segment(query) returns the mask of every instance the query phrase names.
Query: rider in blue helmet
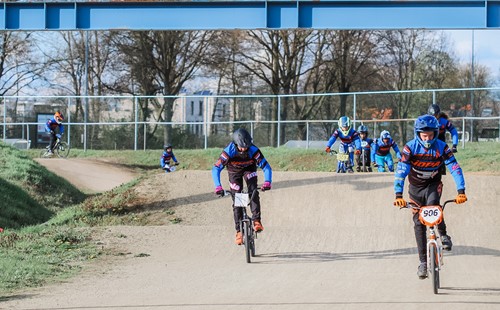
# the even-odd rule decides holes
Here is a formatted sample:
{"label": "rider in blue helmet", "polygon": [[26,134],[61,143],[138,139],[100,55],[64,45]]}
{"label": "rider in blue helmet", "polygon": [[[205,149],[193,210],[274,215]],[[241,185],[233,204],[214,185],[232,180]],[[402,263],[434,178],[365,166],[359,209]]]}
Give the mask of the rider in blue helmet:
{"label": "rider in blue helmet", "polygon": [[401,154],[397,144],[392,138],[389,131],[385,130],[380,133],[380,138],[375,140],[373,144],[372,152],[371,156],[373,161],[379,172],[385,172],[385,165],[387,165],[389,171],[392,172],[394,171],[394,162],[390,150],[393,149],[396,154],[396,156],[399,160],[401,158]]}
{"label": "rider in blue helmet", "polygon": [[338,121],[338,128],[333,133],[327,143],[325,151],[330,154],[331,148],[337,139],[338,137],[341,141],[339,148],[339,153],[349,153],[350,161],[350,165],[347,169],[348,173],[353,173],[354,159],[354,153],[357,155],[361,154],[361,145],[358,132],[352,128],[352,126],[350,118],[346,116],[341,116]]}
{"label": "rider in blue helmet", "polygon": [[357,165],[356,169],[357,173],[362,171],[363,161],[361,156],[364,156],[365,165],[364,167],[366,172],[372,172],[371,163],[371,150],[373,143],[373,139],[368,137],[368,128],[364,125],[360,125],[357,131],[359,135],[362,149],[362,153],[356,156]]}
{"label": "rider in blue helmet", "polygon": [[[417,118],[414,127],[415,138],[404,146],[401,159],[397,166],[394,184],[395,199],[394,206],[403,207],[407,204],[403,197],[404,182],[407,176],[409,181],[408,192],[410,200],[420,206],[433,205],[439,205],[442,191],[442,175],[439,171],[441,166],[445,165],[449,170],[455,182],[458,194],[455,199],[456,203],[463,203],[467,201],[465,193],[465,182],[462,170],[448,145],[437,138],[439,124],[436,118],[430,115],[424,115]],[[420,263],[417,273],[418,277],[422,279],[427,277],[426,232],[426,227],[419,220],[419,215],[417,211],[413,216],[414,228]],[[444,250],[452,250],[451,238],[447,233],[444,219],[438,226],[438,230]]]}

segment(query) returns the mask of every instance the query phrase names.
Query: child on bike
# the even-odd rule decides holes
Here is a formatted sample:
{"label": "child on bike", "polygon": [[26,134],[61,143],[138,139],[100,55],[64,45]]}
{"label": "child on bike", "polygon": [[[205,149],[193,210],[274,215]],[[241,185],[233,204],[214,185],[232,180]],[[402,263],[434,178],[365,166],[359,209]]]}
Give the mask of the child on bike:
{"label": "child on bike", "polygon": [[168,144],[164,145],[164,150],[160,159],[160,165],[162,168],[166,173],[171,172],[171,170],[170,161],[173,160],[175,164],[175,165],[179,165],[179,163],[176,158],[173,152],[171,144]]}
{"label": "child on bike", "polygon": [[[354,161],[354,153],[359,156],[361,153],[361,145],[359,135],[355,130],[351,128],[351,123],[350,118],[346,116],[341,116],[338,121],[338,128],[332,134],[330,138],[327,143],[325,151],[330,154],[331,148],[337,139],[338,137],[341,141],[339,148],[339,153],[349,153],[349,166],[347,170],[349,173],[353,173]],[[354,152],[354,148],[356,149]]]}
{"label": "child on bike", "polygon": [[[434,205],[439,205],[442,189],[441,174],[439,170],[442,165],[448,167],[454,179],[458,194],[454,202],[460,204],[466,202],[467,198],[465,194],[465,183],[462,170],[446,143],[438,139],[439,124],[436,118],[430,115],[424,115],[417,118],[414,127],[415,138],[404,145],[402,157],[397,167],[394,184],[395,198],[394,205],[398,207],[404,207],[408,204],[403,198],[404,180],[408,176],[409,182],[408,191],[410,200],[419,206]],[[422,279],[427,278],[426,233],[427,229],[419,220],[419,213],[415,210],[413,215],[414,229],[420,262],[417,273],[418,277]],[[447,233],[444,218],[438,226],[438,230],[444,250],[451,250],[452,246],[451,238]]]}
{"label": "child on bike", "polygon": [[439,126],[439,131],[438,138],[442,141],[446,142],[445,133],[447,131],[449,131],[452,137],[452,152],[455,153],[457,152],[458,138],[458,133],[456,129],[453,125],[448,119],[448,115],[440,110],[439,105],[435,104],[431,104],[428,109],[428,114],[434,116],[438,120]]}
{"label": "child on bike", "polygon": [[401,159],[401,154],[396,142],[392,138],[388,130],[383,130],[380,135],[380,139],[376,139],[373,144],[373,147],[371,156],[375,166],[378,170],[378,172],[385,172],[385,165],[387,164],[388,169],[390,172],[394,172],[394,164],[392,156],[390,152],[391,148],[394,150],[398,159]]}
{"label": "child on bike", "polygon": [[[252,138],[246,129],[240,128],[233,132],[232,141],[223,150],[219,158],[212,169],[212,176],[215,187],[215,194],[222,197],[225,193],[220,180],[220,173],[226,166],[228,171],[232,200],[233,198],[233,209],[236,232],[236,238],[235,243],[240,246],[243,242],[243,237],[239,226],[239,222],[243,216],[241,208],[234,208],[234,201],[235,193],[241,193],[243,189],[243,179],[246,183],[249,195],[257,189],[257,166],[263,170],[265,181],[260,189],[263,191],[271,189],[272,177],[272,168],[263,155],[257,146],[254,145]],[[258,232],[264,229],[261,222],[261,209],[259,195],[257,191],[253,196],[251,203],[252,218],[254,225],[254,230]]]}
{"label": "child on bike", "polygon": [[360,139],[361,143],[362,153],[356,156],[357,164],[356,171],[359,172],[363,169],[361,169],[363,162],[362,156],[364,156],[365,166],[366,167],[368,172],[372,172],[371,163],[371,150],[373,142],[373,139],[369,138],[368,135],[368,130],[366,126],[364,125],[360,125],[357,131],[359,134]]}
{"label": "child on bike", "polygon": [[[46,122],[45,127],[46,132],[50,135],[50,141],[49,148],[47,153],[50,155],[53,155],[53,149],[56,143],[56,140],[61,138],[64,132],[64,127],[62,123],[63,122],[64,118],[63,114],[59,111],[55,112],[54,117],[50,119]],[[58,130],[58,133],[56,133],[56,130]]]}

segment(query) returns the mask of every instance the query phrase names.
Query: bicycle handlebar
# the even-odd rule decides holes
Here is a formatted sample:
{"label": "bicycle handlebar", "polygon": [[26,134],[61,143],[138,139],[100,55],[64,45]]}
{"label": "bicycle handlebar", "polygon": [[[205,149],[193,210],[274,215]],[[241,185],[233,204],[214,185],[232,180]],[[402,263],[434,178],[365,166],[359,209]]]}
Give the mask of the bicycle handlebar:
{"label": "bicycle handlebar", "polygon": [[[408,205],[404,207],[400,207],[400,209],[404,209],[408,208],[409,209],[413,209],[420,210],[422,207],[415,204],[416,203],[410,202],[406,204]],[[450,203],[456,203],[456,199],[449,199],[451,200],[447,200],[440,206],[444,209],[447,204]]]}

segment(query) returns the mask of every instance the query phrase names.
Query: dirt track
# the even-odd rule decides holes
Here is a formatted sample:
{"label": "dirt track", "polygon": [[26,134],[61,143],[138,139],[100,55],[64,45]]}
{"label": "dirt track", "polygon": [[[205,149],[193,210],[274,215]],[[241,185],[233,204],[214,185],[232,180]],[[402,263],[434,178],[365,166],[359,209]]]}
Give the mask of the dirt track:
{"label": "dirt track", "polygon": [[[211,179],[209,171],[179,171],[169,174],[160,173],[142,185],[142,193],[147,195],[151,206],[172,206],[183,223],[151,227],[112,227],[103,229],[101,240],[105,247],[118,247],[128,254],[104,265],[95,267],[75,279],[13,296],[0,307],[7,309],[303,309],[418,309],[435,305],[442,309],[498,309],[500,305],[500,241],[499,176],[466,175],[469,202],[465,205],[453,206],[446,210],[448,228],[454,242],[453,252],[445,254],[445,263],[441,275],[443,288],[438,295],[433,295],[430,280],[419,280],[416,275],[417,258],[410,211],[392,208],[392,174],[338,175],[330,173],[307,173],[275,172],[273,190],[262,194],[264,231],[257,240],[257,256],[252,264],[245,263],[243,248],[233,244],[234,231],[229,199],[218,199],[213,196]],[[451,176],[446,175],[444,197],[454,197],[455,193]]]}

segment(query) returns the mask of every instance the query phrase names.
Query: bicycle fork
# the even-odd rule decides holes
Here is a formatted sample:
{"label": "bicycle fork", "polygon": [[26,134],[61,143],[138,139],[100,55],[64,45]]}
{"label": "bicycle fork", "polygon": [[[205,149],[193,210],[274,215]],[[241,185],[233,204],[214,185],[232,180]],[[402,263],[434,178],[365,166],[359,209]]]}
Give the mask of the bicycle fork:
{"label": "bicycle fork", "polygon": [[429,267],[430,265],[430,260],[434,258],[430,258],[430,250],[431,246],[434,246],[436,250],[436,256],[435,261],[436,259],[435,265],[437,269],[439,272],[443,263],[442,251],[442,247],[440,245],[437,241],[437,238],[434,227],[432,227],[428,230],[430,230],[430,235],[427,244],[427,259]]}

